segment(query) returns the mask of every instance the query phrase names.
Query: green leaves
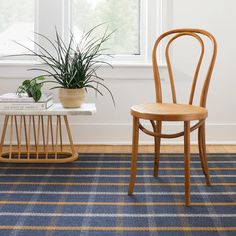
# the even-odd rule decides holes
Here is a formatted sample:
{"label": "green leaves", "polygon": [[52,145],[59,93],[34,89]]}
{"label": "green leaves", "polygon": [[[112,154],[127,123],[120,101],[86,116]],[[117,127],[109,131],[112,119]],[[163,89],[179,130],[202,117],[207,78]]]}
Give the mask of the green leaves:
{"label": "green leaves", "polygon": [[26,80],[21,83],[23,84],[19,86],[17,90],[17,94],[27,93],[29,97],[33,97],[33,98],[35,102],[39,101],[42,95],[41,89],[43,85],[43,83],[39,81],[43,81],[45,78],[42,76],[35,78],[31,80]]}
{"label": "green leaves", "polygon": [[42,95],[42,93],[40,89],[42,89],[35,85],[30,88],[30,93],[31,93],[33,98],[35,101],[35,102],[39,101]]}

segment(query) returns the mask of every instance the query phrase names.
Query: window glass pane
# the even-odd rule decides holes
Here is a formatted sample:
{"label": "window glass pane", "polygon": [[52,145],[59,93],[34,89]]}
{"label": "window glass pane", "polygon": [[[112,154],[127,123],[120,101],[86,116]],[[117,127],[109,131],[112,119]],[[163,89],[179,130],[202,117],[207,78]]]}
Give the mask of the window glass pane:
{"label": "window glass pane", "polygon": [[88,30],[101,23],[108,22],[109,29],[111,30],[117,29],[105,46],[109,49],[109,53],[114,54],[136,55],[140,55],[140,0],[72,0],[72,27],[75,37],[79,37],[84,30]]}
{"label": "window glass pane", "polygon": [[30,41],[34,39],[34,0],[0,0],[0,55],[16,54],[25,52],[25,49],[12,41],[16,41],[32,49],[34,48],[34,43]]}

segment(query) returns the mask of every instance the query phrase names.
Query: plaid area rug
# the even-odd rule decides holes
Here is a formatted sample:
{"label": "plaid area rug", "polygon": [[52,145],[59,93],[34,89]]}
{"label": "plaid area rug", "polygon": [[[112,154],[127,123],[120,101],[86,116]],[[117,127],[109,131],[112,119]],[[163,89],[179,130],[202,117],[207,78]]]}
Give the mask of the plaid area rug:
{"label": "plaid area rug", "polygon": [[191,155],[191,197],[192,203],[191,207],[184,207],[184,185],[183,156],[179,154],[165,154],[161,156],[160,175],[157,179],[152,177],[153,155],[149,154],[139,154],[139,163],[135,193],[131,198],[127,194],[129,178],[130,154],[81,154],[78,162],[64,164],[0,164],[0,235],[29,236],[64,236],[68,235],[73,236],[96,236],[117,235],[132,236],[159,235],[204,235],[208,236],[215,235],[236,235],[236,154],[213,154],[208,156],[211,178],[213,186],[207,187],[202,173],[198,155]]}

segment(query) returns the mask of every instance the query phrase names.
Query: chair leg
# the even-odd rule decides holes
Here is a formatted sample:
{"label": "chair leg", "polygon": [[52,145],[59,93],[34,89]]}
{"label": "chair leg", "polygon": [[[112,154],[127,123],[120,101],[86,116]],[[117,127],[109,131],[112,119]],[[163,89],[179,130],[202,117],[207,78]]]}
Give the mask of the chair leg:
{"label": "chair leg", "polygon": [[184,164],[185,174],[185,200],[186,206],[190,206],[190,121],[185,121],[184,124],[184,158],[185,166]]}
{"label": "chair leg", "polygon": [[137,167],[137,161],[138,149],[139,131],[139,119],[135,117],[133,117],[133,131],[132,148],[132,152],[131,167],[130,180],[128,192],[129,195],[132,195],[133,193],[135,182]]}
{"label": "chair leg", "polygon": [[[160,158],[160,154],[161,138],[159,137],[154,137],[155,145],[155,154],[154,165],[153,176],[156,177],[158,176],[159,166]],[[157,121],[156,126],[154,131],[160,134],[161,132],[162,125],[161,121]]]}
{"label": "chair leg", "polygon": [[198,140],[199,152],[201,163],[202,169],[205,176],[207,186],[211,186],[210,176],[209,173],[207,160],[206,151],[205,133],[205,124],[204,124],[199,128],[198,133]]}

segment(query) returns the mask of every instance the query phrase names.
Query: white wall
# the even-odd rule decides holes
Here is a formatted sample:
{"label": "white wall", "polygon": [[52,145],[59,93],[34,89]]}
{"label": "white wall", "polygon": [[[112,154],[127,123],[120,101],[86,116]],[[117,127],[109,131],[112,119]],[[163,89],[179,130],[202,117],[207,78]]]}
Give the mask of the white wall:
{"label": "white wall", "polygon": [[[219,50],[215,70],[213,75],[208,98],[209,117],[207,123],[207,139],[208,143],[236,143],[236,95],[235,91],[236,87],[235,69],[236,62],[235,58],[236,52],[236,26],[235,28],[236,16],[235,12],[236,6],[236,0],[165,0],[169,2],[167,11],[171,24],[168,28],[180,28],[184,27],[201,28],[208,30],[215,36],[218,42]],[[153,84],[151,67],[147,66],[142,67],[136,66],[124,68],[121,66],[109,72],[106,67],[104,73],[106,78],[112,73],[112,79],[107,78],[107,84],[113,92],[116,99],[116,108],[114,108],[108,94],[103,97],[95,98],[92,92],[87,98],[87,102],[91,102],[95,101],[97,105],[97,114],[92,117],[71,117],[70,120],[75,143],[118,144],[127,144],[131,142],[132,129],[130,111],[130,106],[136,104],[155,101],[154,82]],[[16,78],[17,75],[22,78],[24,67],[18,66],[13,70],[11,66],[0,66],[0,92],[2,93],[14,90],[19,84],[22,79]],[[179,49],[173,52],[178,69],[177,74],[182,75],[181,78],[177,78],[177,85],[183,92],[189,84],[188,80],[191,76],[191,71],[188,66],[188,60],[186,60],[184,65],[179,63],[177,59],[182,53]],[[171,132],[183,127],[175,123],[168,123],[165,128],[166,132]],[[141,138],[141,143],[152,143],[152,138],[142,135]],[[164,94],[167,93],[168,82],[165,78],[163,85]],[[182,138],[175,140],[164,140],[164,142],[182,142]],[[197,141],[194,135],[192,141]]]}

